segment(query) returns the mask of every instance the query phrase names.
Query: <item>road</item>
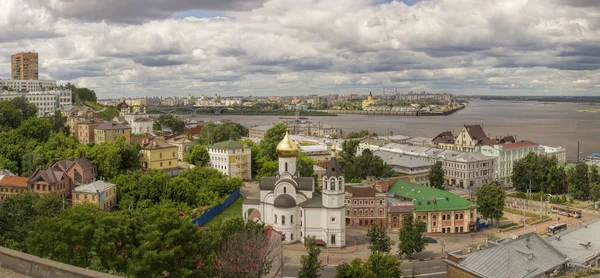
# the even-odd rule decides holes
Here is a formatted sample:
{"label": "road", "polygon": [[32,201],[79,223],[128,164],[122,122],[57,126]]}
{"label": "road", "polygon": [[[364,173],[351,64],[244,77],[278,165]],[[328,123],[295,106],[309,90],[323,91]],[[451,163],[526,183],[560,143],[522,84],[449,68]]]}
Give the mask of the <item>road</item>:
{"label": "road", "polygon": [[[443,260],[430,260],[432,261],[412,262],[405,262],[401,263],[401,267],[403,274],[407,276],[412,276],[413,267],[417,277],[446,278],[446,266]],[[297,277],[299,270],[300,272],[301,265],[286,265],[284,268],[284,277]],[[330,266],[326,266],[321,273],[321,277],[326,278],[333,278],[335,275],[335,267]]]}
{"label": "road", "polygon": [[[540,210],[539,201],[534,201],[530,200],[527,202],[526,200],[517,198],[509,198],[511,197],[505,199],[505,204],[511,206],[509,207],[514,207],[515,205],[520,208],[521,207],[526,207],[530,210],[534,210],[535,212],[539,213]],[[583,218],[588,220],[585,221],[594,220],[600,218],[600,215],[597,213],[590,213],[584,210],[582,213]],[[550,214],[550,210],[552,205],[547,202],[543,202],[542,207],[542,214],[546,214],[546,215]]]}

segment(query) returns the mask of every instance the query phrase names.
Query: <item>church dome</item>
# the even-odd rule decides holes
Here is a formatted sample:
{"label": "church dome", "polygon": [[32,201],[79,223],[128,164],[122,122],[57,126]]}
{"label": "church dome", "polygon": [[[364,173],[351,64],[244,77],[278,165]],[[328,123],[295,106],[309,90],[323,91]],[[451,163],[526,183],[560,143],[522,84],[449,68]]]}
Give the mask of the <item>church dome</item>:
{"label": "church dome", "polygon": [[286,134],[282,140],[277,146],[276,148],[277,154],[281,157],[295,157],[298,149],[297,145],[293,142],[289,136],[288,132],[286,132]]}
{"label": "church dome", "polygon": [[296,207],[296,203],[295,198],[290,195],[286,194],[282,194],[278,196],[277,196],[274,201],[274,207],[279,208],[291,208]]}

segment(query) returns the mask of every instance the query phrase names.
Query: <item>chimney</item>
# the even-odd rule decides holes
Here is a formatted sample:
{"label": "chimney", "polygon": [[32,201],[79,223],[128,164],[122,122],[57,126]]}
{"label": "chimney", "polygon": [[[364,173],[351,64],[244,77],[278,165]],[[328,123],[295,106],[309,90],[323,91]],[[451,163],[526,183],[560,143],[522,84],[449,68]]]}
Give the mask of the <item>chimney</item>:
{"label": "chimney", "polygon": [[393,131],[390,131],[389,134],[389,136],[393,136]]}

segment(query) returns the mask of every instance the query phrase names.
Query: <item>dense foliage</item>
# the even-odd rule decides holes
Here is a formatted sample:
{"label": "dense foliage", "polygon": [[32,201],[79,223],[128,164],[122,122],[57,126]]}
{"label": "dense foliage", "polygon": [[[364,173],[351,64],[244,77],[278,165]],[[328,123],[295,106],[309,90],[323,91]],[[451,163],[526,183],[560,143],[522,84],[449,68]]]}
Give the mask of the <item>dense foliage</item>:
{"label": "dense foliage", "polygon": [[298,278],[317,278],[321,276],[320,272],[324,267],[319,257],[322,250],[316,245],[316,240],[314,236],[312,237],[308,237],[304,240],[308,255],[301,255],[301,262],[302,266],[298,274]]}
{"label": "dense foliage", "polygon": [[367,234],[370,243],[369,248],[372,253],[389,253],[391,250],[391,241],[387,233],[385,228],[382,223],[378,224],[374,224],[369,227]]}
{"label": "dense foliage", "polygon": [[208,151],[205,146],[204,146],[200,144],[193,144],[188,148],[187,152],[184,156],[184,160],[189,163],[198,166],[204,166],[208,165],[209,162],[210,164],[210,157]]}
{"label": "dense foliage", "polygon": [[91,102],[95,102],[97,101],[97,97],[95,91],[87,88],[78,88],[74,85],[70,83],[67,83],[66,86],[69,90],[70,88],[73,94],[74,100],[74,101],[77,100],[81,102],[89,101]]}
{"label": "dense foliage", "polygon": [[496,219],[498,223],[501,216],[502,218],[505,201],[506,194],[500,186],[496,185],[486,184],[477,190],[477,200],[478,210],[481,214],[483,218],[488,219]]}
{"label": "dense foliage", "polygon": [[220,124],[217,124],[211,121],[204,124],[203,130],[199,135],[199,143],[204,145],[208,145],[228,140],[236,140],[248,135],[248,129],[242,125],[232,122],[226,121]]}
{"label": "dense foliage", "polygon": [[442,189],[443,189],[444,185],[444,177],[445,175],[442,162],[440,161],[436,161],[436,162],[431,168],[429,172],[429,176],[430,186],[435,188]]}
{"label": "dense foliage", "polygon": [[400,261],[392,255],[383,253],[372,253],[367,262],[364,262],[360,259],[354,259],[350,264],[344,263],[336,267],[336,274],[335,278],[375,278],[380,277],[399,278],[402,274],[400,267]]}
{"label": "dense foliage", "polygon": [[399,254],[401,256],[406,256],[410,257],[414,254],[418,253],[424,250],[425,246],[427,243],[421,234],[423,229],[424,222],[416,221],[412,215],[408,215],[403,218],[401,230],[399,232],[399,244],[398,242]]}
{"label": "dense foliage", "polygon": [[378,135],[375,133],[370,134],[368,130],[361,130],[357,132],[352,132],[347,135],[346,134],[346,139],[361,139],[370,136],[376,137]]}
{"label": "dense foliage", "polygon": [[150,171],[143,173],[140,171],[130,172],[120,175],[111,181],[117,185],[119,200],[121,208],[146,208],[163,203],[175,203],[179,207],[185,207],[196,208],[208,205],[214,205],[220,202],[235,190],[241,187],[242,181],[237,178],[229,179],[217,170],[204,167],[197,167],[181,173],[175,177],[171,177],[163,171]]}
{"label": "dense foliage", "polygon": [[553,194],[565,193],[566,174],[563,166],[559,166],[557,159],[554,157],[547,157],[542,155],[538,155],[534,153],[529,153],[525,157],[514,163],[513,168],[512,181],[516,189],[520,191],[527,192],[531,182],[531,192],[543,192]]}
{"label": "dense foliage", "polygon": [[568,176],[569,192],[573,198],[580,200],[585,200],[589,199],[590,195],[590,182],[588,166],[585,162],[580,162],[573,168],[569,169],[567,176]]}
{"label": "dense foliage", "polygon": [[350,182],[359,182],[365,179],[369,176],[373,176],[379,178],[385,178],[394,176],[394,172],[391,166],[387,165],[380,157],[374,155],[372,151],[368,149],[363,150],[362,154],[358,156],[352,154],[356,154],[356,148],[353,146],[358,146],[357,140],[348,140],[343,143],[340,163],[343,169],[345,179]]}
{"label": "dense foliage", "polygon": [[185,129],[185,122],[182,120],[177,118],[170,114],[165,114],[167,115],[160,115],[155,121],[154,126],[154,130],[157,131],[162,131],[164,127],[165,129],[170,128],[171,129],[173,133],[183,133]]}

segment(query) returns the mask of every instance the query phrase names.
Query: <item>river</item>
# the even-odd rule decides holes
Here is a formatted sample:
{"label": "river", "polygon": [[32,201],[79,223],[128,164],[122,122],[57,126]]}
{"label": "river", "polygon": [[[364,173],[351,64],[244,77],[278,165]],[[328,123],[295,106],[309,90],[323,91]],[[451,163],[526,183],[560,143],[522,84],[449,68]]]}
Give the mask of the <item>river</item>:
{"label": "river", "polygon": [[[420,117],[400,116],[344,115],[334,117],[309,117],[309,121],[320,122],[337,126],[345,133],[365,129],[384,135],[388,130],[398,135],[433,137],[443,131],[450,130],[457,134],[464,124],[482,124],[485,132],[492,138],[509,135],[516,135],[517,140],[530,140],[540,144],[552,146],[563,146],[567,148],[567,158],[575,161],[577,154],[577,141],[580,141],[581,158],[595,152],[600,152],[600,113],[577,112],[584,109],[598,109],[600,106],[580,103],[544,103],[529,101],[521,102],[472,100],[466,108],[447,116],[424,116]],[[228,119],[248,126],[253,125],[262,125],[281,122],[278,116],[215,115],[199,115],[193,119],[206,121]]]}

